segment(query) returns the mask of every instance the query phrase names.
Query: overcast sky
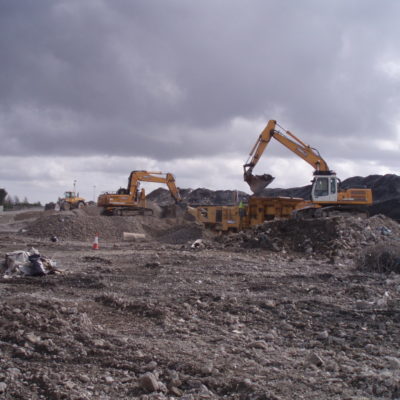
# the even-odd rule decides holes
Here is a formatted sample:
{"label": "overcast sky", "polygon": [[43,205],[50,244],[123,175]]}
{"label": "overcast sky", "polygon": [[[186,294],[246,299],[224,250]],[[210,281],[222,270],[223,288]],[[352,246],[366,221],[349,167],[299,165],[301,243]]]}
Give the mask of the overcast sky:
{"label": "overcast sky", "polygon": [[[75,179],[80,194],[91,200],[101,192],[126,186],[130,170],[157,170],[174,173],[179,187],[249,190],[242,178],[242,167],[252,146],[269,119],[274,119],[318,150],[341,179],[356,175],[399,173],[400,133],[400,0],[198,0],[0,0],[0,185],[11,194],[34,201],[54,201],[66,190],[71,190]],[[254,173],[269,173],[276,177],[271,187],[301,186],[310,182],[313,169],[277,143],[271,143]]]}

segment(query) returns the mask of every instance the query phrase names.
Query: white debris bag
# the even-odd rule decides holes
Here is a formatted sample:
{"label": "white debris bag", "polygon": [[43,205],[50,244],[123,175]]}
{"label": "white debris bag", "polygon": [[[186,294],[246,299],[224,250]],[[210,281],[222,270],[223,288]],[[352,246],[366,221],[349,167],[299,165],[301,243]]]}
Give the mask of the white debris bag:
{"label": "white debris bag", "polygon": [[54,273],[58,272],[54,261],[46,257],[40,255],[39,250],[32,248],[28,251],[17,251],[6,253],[4,267],[4,277],[9,277],[12,275],[37,276],[43,276],[49,273]]}
{"label": "white debris bag", "polygon": [[39,254],[38,250],[32,247],[29,251],[17,251],[6,253],[6,257],[5,265],[6,269],[5,271],[5,275],[9,275],[16,271],[17,269],[20,270],[20,268],[29,267],[31,264],[29,257],[36,254],[37,255]]}

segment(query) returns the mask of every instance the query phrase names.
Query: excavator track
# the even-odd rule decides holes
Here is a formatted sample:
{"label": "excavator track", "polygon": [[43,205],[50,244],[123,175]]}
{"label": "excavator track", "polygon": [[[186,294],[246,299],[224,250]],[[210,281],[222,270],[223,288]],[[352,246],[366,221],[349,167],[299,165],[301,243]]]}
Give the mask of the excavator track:
{"label": "excavator track", "polygon": [[135,216],[139,215],[146,216],[152,216],[153,214],[153,210],[149,208],[139,207],[118,207],[120,208],[116,208],[109,210],[103,214],[106,214],[104,215],[123,216]]}
{"label": "excavator track", "polygon": [[367,207],[362,205],[331,205],[333,206],[319,207],[321,208],[312,207],[296,210],[292,213],[292,217],[299,220],[304,219],[326,218],[331,217],[339,216],[344,217],[356,217],[367,218],[369,215]]}

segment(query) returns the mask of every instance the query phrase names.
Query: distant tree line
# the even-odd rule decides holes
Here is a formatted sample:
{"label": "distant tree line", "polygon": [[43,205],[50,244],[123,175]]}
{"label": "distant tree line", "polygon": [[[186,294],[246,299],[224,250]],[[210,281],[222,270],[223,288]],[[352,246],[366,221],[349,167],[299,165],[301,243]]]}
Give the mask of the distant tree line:
{"label": "distant tree line", "polygon": [[26,197],[22,200],[22,202],[18,196],[13,196],[9,195],[5,189],[1,188],[0,189],[0,206],[2,205],[4,206],[4,210],[19,209],[23,208],[39,206],[40,207],[42,206],[40,202],[30,203]]}
{"label": "distant tree line", "polygon": [[4,201],[7,195],[7,193],[5,189],[1,188],[0,189],[0,206],[3,205],[4,205]]}

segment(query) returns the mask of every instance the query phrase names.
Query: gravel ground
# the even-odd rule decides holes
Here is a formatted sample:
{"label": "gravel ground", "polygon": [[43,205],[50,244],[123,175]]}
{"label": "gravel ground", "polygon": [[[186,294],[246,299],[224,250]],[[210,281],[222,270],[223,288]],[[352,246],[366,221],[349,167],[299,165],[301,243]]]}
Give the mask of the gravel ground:
{"label": "gravel ground", "polygon": [[[44,255],[51,257],[64,272],[40,278],[18,277],[0,280],[1,305],[0,312],[0,398],[5,400],[18,399],[160,399],[235,399],[239,400],[316,399],[400,399],[400,275],[361,270],[355,267],[354,248],[348,254],[345,250],[334,260],[322,252],[275,251],[259,248],[243,248],[207,239],[205,248],[191,249],[193,230],[187,227],[191,239],[184,243],[182,222],[177,220],[175,232],[171,221],[148,229],[148,241],[131,243],[117,241],[112,237],[100,241],[100,250],[91,250],[91,241],[66,238],[54,244],[45,236],[1,232],[0,237],[0,253],[36,247]],[[400,239],[391,229],[393,240]]]}

